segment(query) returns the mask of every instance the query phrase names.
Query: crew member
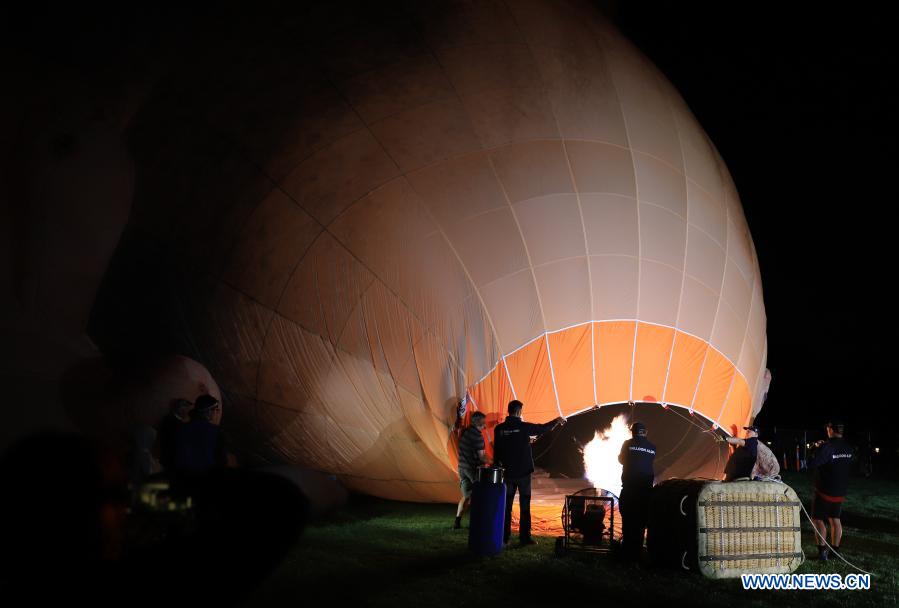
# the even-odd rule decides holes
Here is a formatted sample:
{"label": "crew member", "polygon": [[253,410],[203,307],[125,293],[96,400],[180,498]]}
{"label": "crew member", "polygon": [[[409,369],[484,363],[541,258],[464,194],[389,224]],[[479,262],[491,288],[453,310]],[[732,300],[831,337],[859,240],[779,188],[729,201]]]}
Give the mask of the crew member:
{"label": "crew member", "polygon": [[159,451],[159,460],[163,470],[170,474],[174,468],[178,443],[178,435],[189,421],[188,414],[193,405],[190,401],[182,398],[173,400],[170,405],[170,410],[160,423],[158,435]]}
{"label": "crew member", "polygon": [[477,479],[477,469],[488,461],[485,451],[485,443],[482,432],[486,425],[486,415],[481,412],[474,412],[471,417],[471,425],[463,432],[459,443],[458,456],[458,468],[462,497],[459,501],[453,529],[460,529],[462,517],[470,504],[470,499],[474,483]]}
{"label": "crew member", "polygon": [[219,401],[210,395],[204,394],[197,398],[191,411],[191,421],[184,426],[178,434],[174,463],[174,471],[179,478],[194,478],[205,475],[216,468],[224,468],[227,464],[227,453],[220,427],[212,422],[220,407]]}
{"label": "crew member", "polygon": [[657,449],[647,438],[647,430],[644,424],[635,421],[631,426],[632,438],[624,441],[617,460],[623,465],[622,474],[622,488],[618,506],[622,517],[623,547],[626,556],[639,558],[643,543],[649,512],[649,508],[654,478],[653,464]]}
{"label": "crew member", "polygon": [[757,426],[752,425],[743,428],[746,433],[746,438],[728,437],[724,440],[729,444],[735,446],[733,453],[726,464],[724,481],[728,482],[743,478],[750,479],[756,463],[758,451],[758,434],[759,430]]}
{"label": "crew member", "polygon": [[534,470],[534,465],[530,442],[530,437],[541,435],[564,423],[564,419],[559,417],[545,424],[535,424],[522,421],[521,417],[523,405],[519,400],[513,400],[508,403],[508,415],[504,422],[496,426],[494,433],[494,462],[505,469],[504,475],[507,486],[504,528],[504,543],[508,543],[511,536],[511,519],[513,500],[517,490],[519,494],[520,516],[519,533],[521,545],[537,544],[531,536],[530,500],[531,496],[531,474]]}
{"label": "crew member", "polygon": [[844,425],[838,421],[832,421],[826,425],[828,440],[814,443],[816,450],[808,468],[814,471],[814,493],[812,501],[811,516],[819,536],[816,537],[820,560],[827,561],[829,557],[829,551],[822,539],[826,537],[825,519],[830,523],[830,544],[835,550],[839,549],[842,536],[842,528],[840,518],[842,504],[846,497],[853,453],[851,446],[843,438]]}

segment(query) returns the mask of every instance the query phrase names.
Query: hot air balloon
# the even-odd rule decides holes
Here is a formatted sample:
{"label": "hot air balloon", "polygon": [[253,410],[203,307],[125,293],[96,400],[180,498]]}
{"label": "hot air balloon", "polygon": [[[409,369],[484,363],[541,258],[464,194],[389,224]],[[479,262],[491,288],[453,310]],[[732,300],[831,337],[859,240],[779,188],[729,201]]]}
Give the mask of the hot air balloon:
{"label": "hot air balloon", "polygon": [[316,4],[303,18],[242,25],[239,45],[228,31],[202,39],[204,47],[158,84],[136,113],[130,135],[136,174],[134,206],[119,259],[138,250],[164,252],[183,275],[177,287],[177,318],[185,351],[208,368],[224,395],[226,424],[244,451],[266,460],[294,463],[334,474],[349,488],[378,496],[412,501],[456,501],[458,492],[452,426],[460,400],[487,414],[492,427],[511,399],[524,401],[526,419],[537,421],[640,401],[676,412],[652,430],[668,475],[713,474],[717,449],[702,429],[745,425],[761,408],[766,356],[765,310],[757,258],[735,186],[721,157],[677,91],[589,2],[532,2],[416,3],[347,8],[341,2]]}

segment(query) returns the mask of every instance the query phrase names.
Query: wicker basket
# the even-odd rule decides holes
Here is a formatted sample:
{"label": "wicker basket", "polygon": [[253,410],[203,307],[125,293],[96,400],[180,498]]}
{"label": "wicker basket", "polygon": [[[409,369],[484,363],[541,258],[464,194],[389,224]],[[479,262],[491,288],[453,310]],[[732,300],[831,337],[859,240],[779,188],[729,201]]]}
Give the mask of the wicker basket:
{"label": "wicker basket", "polygon": [[658,563],[665,563],[700,572],[708,578],[731,578],[746,573],[792,573],[804,560],[801,545],[799,499],[793,489],[783,483],[760,481],[742,481],[727,483],[702,480],[668,480],[654,487],[648,534],[648,547],[651,558]]}

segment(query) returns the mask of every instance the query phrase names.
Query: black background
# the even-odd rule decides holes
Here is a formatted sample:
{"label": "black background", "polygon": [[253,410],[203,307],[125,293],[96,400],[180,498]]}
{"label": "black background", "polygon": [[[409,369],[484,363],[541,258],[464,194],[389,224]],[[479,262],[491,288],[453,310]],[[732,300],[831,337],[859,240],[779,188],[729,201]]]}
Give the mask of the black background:
{"label": "black background", "polygon": [[[679,90],[723,156],[737,184],[760,260],[768,321],[769,361],[773,379],[768,401],[757,421],[763,425],[818,428],[833,414],[843,417],[851,429],[875,431],[878,443],[897,446],[893,437],[895,378],[893,347],[893,259],[897,105],[896,26],[882,4],[827,5],[823,3],[626,1],[599,2],[621,29],[654,61]],[[94,83],[115,78],[130,57],[150,57],[170,39],[189,35],[192,28],[202,27],[213,7],[187,9],[137,3],[120,7],[117,12],[81,4],[46,11],[30,4],[14,6],[3,28],[4,38],[41,68],[61,64],[79,67]]]}
{"label": "black background", "polygon": [[895,371],[893,314],[893,209],[896,204],[897,66],[896,22],[870,4],[867,10],[845,5],[739,2],[654,2],[630,0],[617,5],[617,24],[656,64],[678,88],[724,158],[736,182],[759,256],[768,321],[769,366],[773,376],[768,402],[757,420],[763,425],[820,428],[830,415],[839,415],[855,430],[871,429],[879,441],[896,446],[892,434]]}

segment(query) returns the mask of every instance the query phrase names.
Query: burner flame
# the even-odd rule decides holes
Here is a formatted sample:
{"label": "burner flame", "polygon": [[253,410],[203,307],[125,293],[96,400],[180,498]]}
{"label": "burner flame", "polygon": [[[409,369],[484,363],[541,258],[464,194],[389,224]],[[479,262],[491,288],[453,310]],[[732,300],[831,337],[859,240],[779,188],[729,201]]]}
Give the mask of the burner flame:
{"label": "burner flame", "polygon": [[600,431],[596,431],[594,439],[585,445],[583,449],[585,476],[594,487],[607,490],[620,496],[622,465],[617,461],[623,442],[631,438],[626,416],[622,414],[612,420],[610,426]]}

